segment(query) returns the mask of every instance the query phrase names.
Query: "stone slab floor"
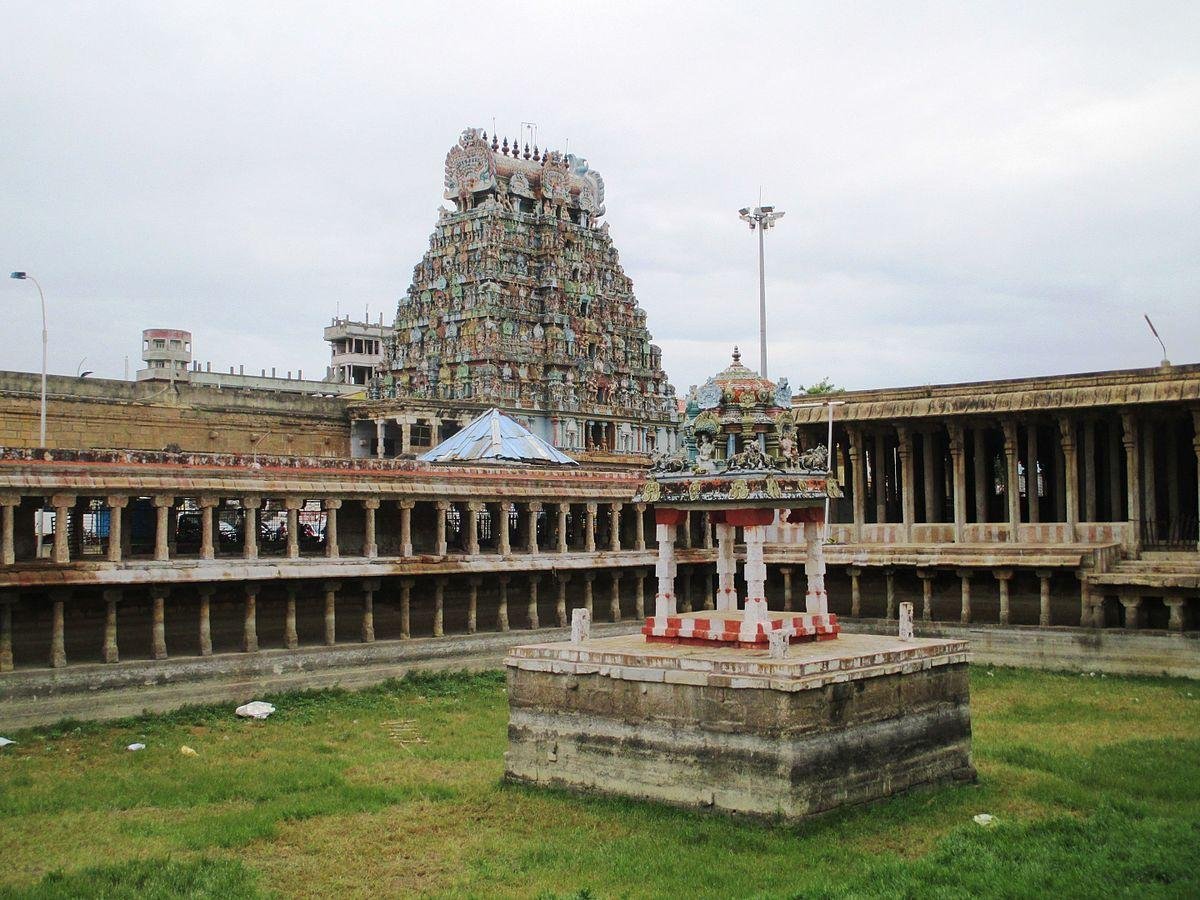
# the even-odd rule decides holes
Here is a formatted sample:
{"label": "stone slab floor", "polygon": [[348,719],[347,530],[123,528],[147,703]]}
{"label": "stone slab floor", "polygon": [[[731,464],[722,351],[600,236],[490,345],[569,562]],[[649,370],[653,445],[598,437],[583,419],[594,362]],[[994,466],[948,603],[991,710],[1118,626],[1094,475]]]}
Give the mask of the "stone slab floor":
{"label": "stone slab floor", "polygon": [[[17,742],[0,751],[0,897],[160,896],[508,896],[519,897],[1064,896],[1195,897],[1200,889],[1200,682],[974,668],[971,685],[978,785],[919,792],[792,827],[777,827],[631,801],[598,799],[501,785],[507,711],[503,674],[429,675],[361,691],[281,695],[276,716],[261,722],[235,719],[229,706],[199,708],[108,724],[64,725],[3,735]],[[971,821],[978,812],[996,816],[990,828]]]}

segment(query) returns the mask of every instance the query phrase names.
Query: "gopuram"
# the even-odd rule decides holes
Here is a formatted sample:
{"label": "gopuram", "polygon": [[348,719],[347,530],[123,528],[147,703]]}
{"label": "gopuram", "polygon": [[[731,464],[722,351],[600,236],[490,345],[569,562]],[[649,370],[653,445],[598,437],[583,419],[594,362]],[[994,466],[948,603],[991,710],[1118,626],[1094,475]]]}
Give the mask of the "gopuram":
{"label": "gopuram", "polygon": [[605,181],[578,156],[503,143],[478,129],[467,129],[446,156],[445,197],[455,208],[443,207],[427,253],[414,270],[412,284],[399,303],[392,333],[384,342],[384,360],[367,387],[368,401],[354,411],[361,455],[398,455],[421,450],[449,436],[459,426],[493,405],[558,448],[587,453],[638,455],[673,449],[677,420],[674,392],[661,365],[661,352],[652,340],[603,218]]}
{"label": "gopuram", "polygon": [[[575,610],[572,641],[515,647],[507,656],[510,714],[506,775],[510,780],[774,818],[799,819],[846,805],[877,800],[913,787],[973,779],[966,641],[913,638],[911,604],[905,604],[899,637],[841,633],[824,591],[825,501],[840,494],[825,445],[800,452],[786,391],[742,366],[735,349],[733,364],[690,396],[683,441],[674,453],[659,455],[633,500],[654,504],[658,546],[656,607],[639,634],[591,639],[587,610]],[[674,589],[676,529],[690,514],[702,513],[716,529],[717,588],[701,611],[678,611]],[[807,542],[805,612],[768,610],[763,555],[768,529],[779,522],[802,523]],[[736,547],[739,529],[744,547],[744,597],[738,598]]]}

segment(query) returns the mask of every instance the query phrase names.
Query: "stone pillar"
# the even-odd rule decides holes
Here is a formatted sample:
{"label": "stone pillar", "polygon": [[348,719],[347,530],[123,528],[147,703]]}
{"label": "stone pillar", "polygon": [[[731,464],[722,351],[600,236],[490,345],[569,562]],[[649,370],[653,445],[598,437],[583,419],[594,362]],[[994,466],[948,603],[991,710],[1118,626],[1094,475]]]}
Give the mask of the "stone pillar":
{"label": "stone pillar", "polygon": [[411,631],[410,626],[410,621],[411,592],[414,581],[414,579],[406,577],[399,580],[400,596],[401,639],[409,639]]}
{"label": "stone pillar", "polygon": [[531,555],[537,555],[540,551],[538,540],[538,517],[543,507],[541,502],[534,501],[527,504],[527,513],[528,521],[526,534],[527,546],[527,552]]}
{"label": "stone pillar", "polygon": [[1124,627],[1128,630],[1138,630],[1140,626],[1140,619],[1142,596],[1126,591],[1121,591],[1118,599],[1125,611],[1125,620]]}
{"label": "stone pillar", "polygon": [[921,435],[923,482],[924,519],[926,523],[940,522],[940,515],[933,450],[935,436],[933,430],[924,430]]}
{"label": "stone pillar", "polygon": [[1065,520],[1068,527],[1068,536],[1074,541],[1077,537],[1077,530],[1079,507],[1077,498],[1079,473],[1074,421],[1068,415],[1061,415],[1057,420],[1064,465]]}
{"label": "stone pillar", "polygon": [[[828,614],[828,599],[825,586],[824,531],[823,524],[807,520],[803,527],[806,543],[806,558],[805,565],[806,587],[805,612],[812,614]],[[759,552],[761,554],[761,543],[765,538],[765,526],[751,526],[756,529],[761,529]],[[747,539],[747,573],[749,570],[749,539]],[[749,574],[746,575],[749,588]],[[754,596],[749,590],[747,596]]]}
{"label": "stone pillar", "polygon": [[55,520],[52,553],[52,562],[64,564],[70,561],[69,540],[69,534],[68,529],[71,511],[75,505],[77,498],[73,495],[52,495],[51,500],[51,505],[55,513]]}
{"label": "stone pillar", "polygon": [[610,506],[610,551],[616,553],[621,551],[620,533],[621,513],[623,504],[618,502],[612,502]]}
{"label": "stone pillar", "polygon": [[1151,529],[1151,540],[1156,539],[1157,519],[1156,462],[1157,458],[1156,443],[1156,428],[1154,422],[1147,413],[1142,423],[1141,432],[1143,447],[1142,452],[1143,520],[1148,523]]}
{"label": "stone pillar", "polygon": [[570,504],[566,503],[557,503],[557,531],[556,536],[558,553],[568,553],[568,548],[567,517],[569,512]]}
{"label": "stone pillar", "polygon": [[[766,526],[760,525],[743,526],[746,550],[744,572],[747,588],[741,632],[747,641],[757,635],[758,626],[769,618],[765,594],[766,568],[763,558],[763,551],[766,535]],[[821,546],[808,534],[810,526],[817,528],[813,523],[805,523],[805,533],[809,540],[806,570],[808,577],[808,612],[823,612],[813,608],[814,603],[818,606],[823,595],[823,580],[814,585],[815,571],[810,573],[810,567],[815,570],[814,562],[819,562],[821,574],[824,569],[823,558],[814,555],[814,548]]]}
{"label": "stone pillar", "polygon": [[1180,595],[1169,595],[1164,598],[1164,604],[1169,608],[1169,620],[1168,627],[1170,631],[1178,633],[1184,631],[1184,609],[1185,599]]}
{"label": "stone pillar", "polygon": [[655,527],[658,546],[658,559],[656,565],[656,573],[658,584],[655,602],[655,618],[661,618],[676,614],[677,609],[674,583],[677,570],[674,548],[677,526],[672,524],[660,524]]}
{"label": "stone pillar", "polygon": [[[125,496],[108,496],[105,501],[109,511],[109,529],[106,558],[110,562],[120,562],[123,557],[123,511],[127,506],[129,498]],[[11,558],[7,564],[11,564]]]}
{"label": "stone pillar", "polygon": [[1127,516],[1130,532],[1129,544],[1132,552],[1139,553],[1142,545],[1141,525],[1142,513],[1141,500],[1139,447],[1137,421],[1132,411],[1121,412],[1123,431],[1122,437],[1126,458],[1127,492]]}
{"label": "stone pillar", "polygon": [[327,581],[323,583],[324,599],[324,645],[333,647],[336,643],[336,606],[337,594],[341,586],[340,582],[334,581]]}
{"label": "stone pillar", "polygon": [[155,561],[166,561],[170,558],[169,545],[169,516],[174,503],[174,497],[169,495],[156,495],[151,499],[155,510],[155,535],[153,557]]}
{"label": "stone pillar", "polygon": [[988,486],[987,482],[989,466],[986,444],[986,431],[979,422],[972,427],[974,474],[975,522],[985,524],[988,520]]}
{"label": "stone pillar", "polygon": [[715,526],[717,542],[716,566],[718,581],[715,603],[716,611],[735,611],[738,607],[735,578],[736,572],[735,543],[736,526],[725,523],[719,523]]}
{"label": "stone pillar", "polygon": [[[636,503],[634,506],[636,512],[635,529],[635,549],[639,551],[643,551],[647,550],[645,538],[645,527],[644,518],[646,507],[646,503]],[[1200,454],[1200,444],[1198,444],[1198,454]]]}
{"label": "stone pillar", "polygon": [[262,505],[262,499],[258,497],[246,497],[241,500],[241,505],[244,512],[243,524],[244,540],[243,557],[247,560],[258,559],[258,511]]}
{"label": "stone pillar", "polygon": [[702,549],[712,549],[714,545],[713,527],[711,523],[711,517],[709,512],[705,511],[701,513],[702,537]]}
{"label": "stone pillar", "polygon": [[[411,557],[413,553],[412,530],[412,512],[415,506],[415,500],[402,500],[398,503],[400,514],[400,533],[401,553],[402,557]],[[444,535],[444,514],[441,514],[443,537]]]}
{"label": "stone pillar", "polygon": [[470,576],[468,579],[468,599],[467,622],[467,633],[472,634],[477,633],[478,605],[478,594],[479,588],[482,584],[482,578],[479,576]]}
{"label": "stone pillar", "polygon": [[592,553],[596,551],[595,529],[597,509],[597,503],[593,502],[588,502],[585,506],[586,511],[585,516],[585,552]]}
{"label": "stone pillar", "polygon": [[792,611],[793,605],[792,570],[791,566],[782,566],[778,568],[783,582],[783,611]]}
{"label": "stone pillar", "polygon": [[571,576],[569,572],[557,572],[558,591],[556,602],[556,619],[559,627],[565,627],[568,623],[566,608],[566,603],[567,585]]}
{"label": "stone pillar", "polygon": [[51,589],[50,594],[52,609],[52,626],[49,663],[51,667],[57,668],[66,667],[64,612],[65,603],[70,596],[70,591],[65,589]]}
{"label": "stone pillar", "polygon": [[636,617],[640,620],[645,618],[644,599],[644,587],[645,571],[639,568],[634,570],[634,591],[635,613]]}
{"label": "stone pillar", "polygon": [[910,542],[912,538],[912,526],[915,520],[915,470],[912,448],[912,435],[909,426],[897,426],[898,441],[898,452],[901,470],[900,486],[901,492],[901,505],[904,539]]}
{"label": "stone pillar", "polygon": [[1004,625],[1010,624],[1010,587],[1014,572],[1009,569],[997,569],[992,572],[998,583],[999,593],[999,624]]}
{"label": "stone pillar", "polygon": [[952,470],[953,510],[955,542],[960,543],[964,541],[964,533],[967,517],[965,438],[964,428],[960,423],[952,422],[948,424],[949,446]]}
{"label": "stone pillar", "polygon": [[165,600],[170,590],[164,586],[151,586],[150,595],[152,599],[152,654],[154,659],[159,660],[167,658],[168,654],[165,637]]}
{"label": "stone pillar", "polygon": [[932,607],[933,581],[936,576],[936,570],[931,570],[917,569],[916,574],[921,579],[922,585],[922,601],[921,620],[927,622],[932,621]]}
{"label": "stone pillar", "polygon": [[117,607],[122,597],[122,590],[117,588],[110,588],[103,591],[106,608],[102,658],[105,663],[119,663],[119,655],[117,633]]}
{"label": "stone pillar", "polygon": [[858,618],[861,614],[861,590],[860,579],[862,572],[861,568],[855,567],[847,567],[845,571],[849,577],[851,582],[851,618]]}
{"label": "stone pillar", "polygon": [[407,455],[411,450],[411,423],[397,417],[396,421],[400,428],[401,432],[401,445],[400,452]]}
{"label": "stone pillar", "polygon": [[214,510],[220,505],[220,497],[202,496],[198,500],[201,512],[201,535],[200,556],[201,560],[211,560],[215,558],[215,543]]}
{"label": "stone pillar", "polygon": [[444,557],[448,555],[447,529],[447,517],[452,505],[449,501],[435,501],[435,551],[437,556]]}
{"label": "stone pillar", "polygon": [[299,511],[303,502],[299,497],[285,497],[284,501],[287,517],[287,538],[286,557],[290,559],[299,558],[300,554],[299,537],[300,539]]}
{"label": "stone pillar", "polygon": [[[1096,436],[1095,421],[1089,418],[1084,421],[1083,430],[1083,470],[1084,492],[1084,521],[1091,522],[1098,521],[1097,504],[1096,449]],[[1111,458],[1107,461],[1110,467],[1116,467],[1116,458]]]}
{"label": "stone pillar", "polygon": [[1087,577],[1088,573],[1080,568],[1075,574],[1080,584],[1080,627],[1103,627],[1102,608],[1098,613],[1093,607],[1093,599]]}
{"label": "stone pillar", "polygon": [[284,630],[284,645],[286,649],[293,650],[298,649],[298,638],[296,618],[296,607],[298,586],[290,582],[285,586],[286,594],[285,623]]}
{"label": "stone pillar", "polygon": [[327,558],[334,559],[339,558],[340,552],[338,541],[337,524],[337,513],[343,502],[339,499],[326,499],[323,503],[326,514],[325,543],[325,554]]}
{"label": "stone pillar", "polygon": [[496,577],[498,596],[497,629],[502,632],[507,632],[510,628],[508,614],[508,600],[507,591],[510,580],[510,576],[506,574],[501,574]]}
{"label": "stone pillar", "polygon": [[199,648],[199,654],[203,657],[212,656],[211,623],[211,599],[215,591],[215,587],[211,585],[203,585],[198,588],[199,604],[198,626]]}
{"label": "stone pillar", "polygon": [[0,565],[11,566],[15,564],[15,507],[20,504],[20,496],[16,494],[2,494],[0,498]]}
{"label": "stone pillar", "polygon": [[872,455],[874,474],[874,484],[876,515],[875,523],[887,523],[887,470],[885,440],[885,436],[880,432],[874,435],[874,451]]}
{"label": "stone pillar", "polygon": [[541,576],[539,573],[530,573],[528,577],[529,581],[529,596],[527,613],[528,623],[528,628],[532,630],[540,627],[538,609],[538,586]]}
{"label": "stone pillar", "polygon": [[376,532],[376,513],[380,506],[380,498],[367,498],[361,501],[364,509],[364,533],[363,556],[370,559],[378,558],[378,548]]}
{"label": "stone pillar", "polygon": [[466,551],[469,557],[477,557],[480,553],[478,525],[478,514],[486,508],[482,502],[470,501],[465,504],[466,512],[465,518],[466,534]]}
{"label": "stone pillar", "polygon": [[1121,499],[1122,490],[1121,467],[1118,462],[1122,454],[1123,437],[1115,423],[1111,419],[1107,430],[1109,446],[1107,473],[1109,481],[1109,521],[1122,521]]}
{"label": "stone pillar", "polygon": [[622,618],[620,603],[620,581],[623,573],[618,569],[613,569],[611,573],[610,602],[610,617],[612,622],[620,622]]}
{"label": "stone pillar", "polygon": [[595,570],[588,570],[583,573],[584,581],[584,607],[587,611],[590,621],[594,616],[593,591],[593,584],[596,574]]}
{"label": "stone pillar", "polygon": [[247,583],[244,588],[245,602],[244,607],[244,624],[242,648],[244,652],[251,653],[259,651],[256,624],[256,608],[258,585],[253,583]]}
{"label": "stone pillar", "polygon": [[510,516],[514,505],[511,501],[502,501],[497,504],[497,516],[494,522],[498,553],[503,558],[510,558],[512,554],[510,529],[509,531]]}
{"label": "stone pillar", "polygon": [[1006,465],[1006,500],[1009,524],[1011,531],[1009,540],[1015,542],[1018,538],[1018,527],[1021,521],[1020,509],[1018,428],[1016,421],[1005,419],[1002,424],[1004,436],[1004,450]]}
{"label": "stone pillar", "polygon": [[971,584],[972,570],[965,569],[956,571],[961,580],[961,601],[960,622],[965,625],[970,623],[971,617]]}
{"label": "stone pillar", "polygon": [[444,592],[448,579],[442,575],[434,578],[434,612],[432,634],[435,638],[444,636],[443,626],[444,606]]}
{"label": "stone pillar", "polygon": [[362,584],[363,596],[361,631],[361,643],[371,643],[375,641],[374,618],[373,614],[374,594],[380,589],[381,583],[380,579],[373,578],[364,580]]}
{"label": "stone pillar", "polygon": [[1026,477],[1027,519],[1030,524],[1038,524],[1040,520],[1040,506],[1038,486],[1038,439],[1036,422],[1030,421],[1026,428]]}
{"label": "stone pillar", "polygon": [[895,575],[895,569],[887,568],[882,571],[885,576],[885,619],[890,621],[896,618]]}
{"label": "stone pillar", "polygon": [[1040,589],[1039,626],[1046,627],[1051,625],[1051,590],[1050,592],[1052,572],[1048,570],[1036,570],[1035,574],[1039,577]]}
{"label": "stone pillar", "polygon": [[851,487],[853,514],[853,541],[858,544],[862,538],[862,526],[865,522],[866,482],[863,465],[866,458],[862,429],[851,427],[848,431],[849,441],[848,452],[851,470]]}
{"label": "stone pillar", "polygon": [[8,672],[13,670],[14,662],[12,648],[12,620],[11,609],[16,597],[12,592],[0,592],[0,672]]}
{"label": "stone pillar", "polygon": [[383,459],[385,455],[385,437],[386,419],[382,418],[378,418],[373,421],[376,427],[376,458]]}

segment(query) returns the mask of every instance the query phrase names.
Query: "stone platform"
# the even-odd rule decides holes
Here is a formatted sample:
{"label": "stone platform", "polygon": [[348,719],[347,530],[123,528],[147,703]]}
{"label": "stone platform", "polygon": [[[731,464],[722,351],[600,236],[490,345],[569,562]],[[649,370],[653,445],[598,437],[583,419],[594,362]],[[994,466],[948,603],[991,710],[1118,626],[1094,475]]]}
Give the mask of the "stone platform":
{"label": "stone platform", "polygon": [[966,642],[842,633],[837,640],[795,644],[784,659],[770,658],[768,651],[651,643],[636,635],[515,647],[506,658],[511,715],[505,776],[510,780],[773,818],[798,819],[846,805],[874,801],[919,785],[973,780]]}
{"label": "stone platform", "polygon": [[747,621],[744,611],[737,610],[692,612],[648,618],[641,632],[648,643],[668,643],[701,646],[728,646],[746,649],[766,649],[769,645],[768,635],[773,632],[788,631],[788,642],[793,644],[810,641],[836,639],[840,630],[836,615],[782,612],[768,613],[765,621]]}

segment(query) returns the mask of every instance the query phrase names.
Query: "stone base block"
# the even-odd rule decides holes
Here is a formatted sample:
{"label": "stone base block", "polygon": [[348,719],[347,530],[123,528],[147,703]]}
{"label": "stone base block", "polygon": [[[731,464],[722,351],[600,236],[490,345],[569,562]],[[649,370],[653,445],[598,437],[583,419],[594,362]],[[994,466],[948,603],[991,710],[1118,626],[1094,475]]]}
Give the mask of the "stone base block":
{"label": "stone base block", "polygon": [[832,614],[766,612],[766,621],[747,622],[744,611],[728,611],[683,613],[675,615],[648,617],[642,631],[648,643],[672,643],[699,646],[730,646],[748,649],[761,649],[769,646],[768,634],[786,629],[790,631],[789,643],[835,639],[839,631],[837,617]]}
{"label": "stone base block", "polygon": [[973,780],[966,641],[910,640],[843,633],[837,641],[795,645],[784,659],[771,659],[766,651],[649,644],[637,635],[513,648],[507,657],[510,715],[506,773],[508,780],[786,820],[799,819],[847,805],[875,801],[919,785]]}

